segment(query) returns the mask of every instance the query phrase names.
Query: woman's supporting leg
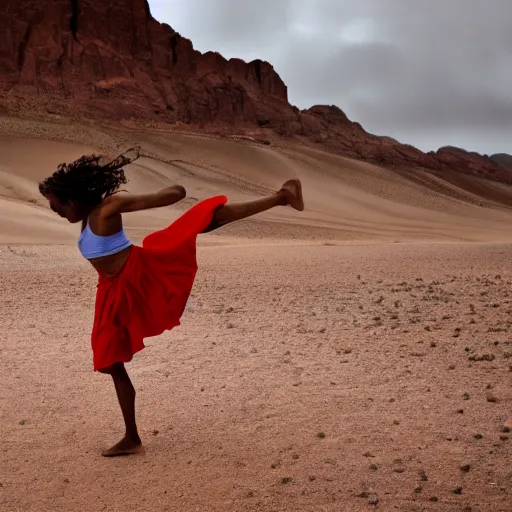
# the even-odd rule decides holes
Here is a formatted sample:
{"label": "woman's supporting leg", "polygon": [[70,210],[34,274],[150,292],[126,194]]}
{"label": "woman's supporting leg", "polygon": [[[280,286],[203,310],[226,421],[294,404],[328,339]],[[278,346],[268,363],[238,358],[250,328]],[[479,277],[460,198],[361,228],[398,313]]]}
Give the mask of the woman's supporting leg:
{"label": "woman's supporting leg", "polygon": [[118,443],[106,451],[102,453],[103,456],[108,457],[140,453],[142,444],[137,429],[135,417],[135,400],[136,392],[125,368],[124,364],[119,363],[101,371],[101,373],[111,374],[114,383],[118,399],[122,412],[126,429],[125,437]]}
{"label": "woman's supporting leg", "polygon": [[268,210],[277,206],[291,206],[298,211],[302,211],[304,207],[301,184],[299,180],[295,179],[286,182],[278,192],[270,196],[248,202],[231,204],[229,203],[217,209],[211,224],[204,232],[208,232],[235,221],[241,220]]}

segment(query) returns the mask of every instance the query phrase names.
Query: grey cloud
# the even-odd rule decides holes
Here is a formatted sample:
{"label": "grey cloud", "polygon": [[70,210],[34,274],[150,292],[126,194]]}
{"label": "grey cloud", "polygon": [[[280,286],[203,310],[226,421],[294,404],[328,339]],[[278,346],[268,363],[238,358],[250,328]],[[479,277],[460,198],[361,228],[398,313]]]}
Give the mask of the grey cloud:
{"label": "grey cloud", "polygon": [[[191,38],[201,51],[222,49],[228,53],[235,53],[239,48],[243,51],[248,48],[252,50],[257,50],[260,44],[270,42],[284,30],[292,21],[291,12],[292,0],[263,0],[253,1],[215,0],[152,0],[150,4],[153,15],[161,20],[165,21],[185,36]],[[173,11],[177,14],[180,20],[179,27],[173,20]]]}
{"label": "grey cloud", "polygon": [[150,0],[153,13],[192,40],[199,50],[218,50],[227,57],[238,56],[249,60],[258,57],[271,62],[289,87],[290,101],[302,108],[321,103],[336,104],[368,130],[396,137],[426,149],[432,149],[432,145],[453,144],[455,139],[470,149],[484,151],[512,151],[512,141],[504,148],[503,143],[512,138],[512,2],[508,0],[361,0],[354,2],[333,0]]}

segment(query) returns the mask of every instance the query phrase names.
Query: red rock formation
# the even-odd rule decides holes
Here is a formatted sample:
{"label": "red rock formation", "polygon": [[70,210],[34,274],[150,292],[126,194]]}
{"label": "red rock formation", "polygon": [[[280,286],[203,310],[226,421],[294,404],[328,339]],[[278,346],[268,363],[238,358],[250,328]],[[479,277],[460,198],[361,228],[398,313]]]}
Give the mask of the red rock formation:
{"label": "red rock formation", "polygon": [[425,154],[411,146],[401,144],[393,139],[369,134],[357,123],[351,122],[339,108],[332,106],[316,106],[302,112],[288,103],[287,87],[269,63],[258,60],[248,63],[235,59],[227,60],[213,51],[203,54],[193,49],[192,43],[165,24],[161,24],[152,18],[147,0],[0,0],[0,108],[9,113],[26,114],[51,112],[76,117],[153,120],[169,123],[188,123],[199,127],[214,126],[240,134],[247,130],[301,137],[337,153],[386,165],[448,169],[506,180],[512,179],[512,169],[502,166],[503,159],[494,159],[452,148],[443,148],[437,152]]}
{"label": "red rock formation", "polygon": [[490,156],[490,159],[495,162],[500,164],[508,168],[512,168],[512,155],[504,153],[497,153],[499,154],[494,154]]}
{"label": "red rock formation", "polygon": [[464,173],[506,181],[512,181],[512,168],[506,166],[501,162],[474,152],[468,152],[462,149],[450,147],[444,147],[435,152],[424,153],[412,146],[400,143],[392,138],[375,136],[366,132],[359,123],[351,122],[341,110],[334,106],[316,106],[301,113],[301,118],[303,134],[314,141],[324,143],[331,151],[339,152],[352,157],[380,164],[405,167],[419,167],[436,170],[455,170]]}
{"label": "red rock formation", "polygon": [[203,123],[214,122],[225,123],[244,122],[255,124],[261,119],[269,122],[282,119],[286,110],[293,118],[293,110],[287,100],[287,88],[270,64],[258,60],[247,64],[237,59],[228,61],[218,54],[208,53],[204,55],[194,50],[191,42],[181,36],[170,27],[153,19],[146,0],[118,0],[111,2],[96,0],[2,0],[0,7],[0,91],[4,97],[2,103],[16,110],[27,104],[30,109],[47,109],[77,115],[105,115],[111,118],[154,118],[169,122]]}

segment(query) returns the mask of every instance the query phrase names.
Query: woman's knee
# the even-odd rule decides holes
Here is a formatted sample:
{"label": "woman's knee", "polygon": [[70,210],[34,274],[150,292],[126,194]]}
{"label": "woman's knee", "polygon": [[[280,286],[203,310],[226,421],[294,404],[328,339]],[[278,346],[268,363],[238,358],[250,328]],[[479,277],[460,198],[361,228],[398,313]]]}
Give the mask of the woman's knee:
{"label": "woman's knee", "polygon": [[201,233],[208,233],[213,231],[225,225],[225,205],[221,205],[215,210],[213,215],[212,220],[208,226]]}
{"label": "woman's knee", "polygon": [[98,372],[100,373],[109,375],[114,376],[122,374],[125,372],[124,364],[122,363],[115,363],[115,364],[105,368],[99,369]]}

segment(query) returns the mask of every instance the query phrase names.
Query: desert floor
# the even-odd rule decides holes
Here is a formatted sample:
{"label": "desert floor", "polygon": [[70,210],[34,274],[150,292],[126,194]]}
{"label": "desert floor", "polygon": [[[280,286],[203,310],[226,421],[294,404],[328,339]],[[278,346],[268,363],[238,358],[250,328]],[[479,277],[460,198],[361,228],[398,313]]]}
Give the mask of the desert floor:
{"label": "desert floor", "polygon": [[[0,119],[0,511],[19,511],[167,511],[354,512],[370,510],[507,512],[511,511],[512,439],[501,427],[512,413],[511,270],[510,187],[459,176],[438,176],[420,171],[391,171],[291,144],[265,146],[187,134],[125,131]],[[100,458],[99,453],[122,436],[122,421],[110,378],[93,372],[89,338],[93,312],[96,275],[75,249],[77,230],[54,215],[39,197],[36,184],[59,164],[91,151],[114,153],[140,141],[144,156],[129,168],[129,190],[147,191],[176,182],[186,185],[190,197],[176,207],[126,216],[126,226],[134,241],[168,223],[201,198],[224,192],[235,201],[272,192],[289,176],[303,180],[307,211],[300,213],[281,208],[198,239],[200,271],[181,327],[148,341],[128,368],[138,392],[139,426],[147,449],[143,455],[112,460]]]}

